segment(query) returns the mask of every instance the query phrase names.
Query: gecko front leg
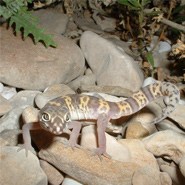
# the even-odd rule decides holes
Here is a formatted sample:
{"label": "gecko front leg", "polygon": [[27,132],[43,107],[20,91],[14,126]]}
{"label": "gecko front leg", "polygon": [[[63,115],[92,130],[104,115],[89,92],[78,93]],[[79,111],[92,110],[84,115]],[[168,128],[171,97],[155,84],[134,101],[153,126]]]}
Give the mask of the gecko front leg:
{"label": "gecko front leg", "polygon": [[71,148],[78,147],[80,146],[77,144],[78,135],[79,136],[82,125],[82,123],[78,121],[72,121],[70,122],[69,122],[67,126],[69,128],[67,129],[72,129],[72,133],[71,131],[69,141],[69,146],[73,147]]}
{"label": "gecko front leg", "polygon": [[23,146],[18,149],[18,151],[23,150],[21,149],[25,149],[26,155],[27,157],[28,155],[28,151],[31,151],[33,154],[33,151],[35,151],[32,146],[31,143],[30,129],[31,130],[36,130],[41,129],[40,125],[36,122],[32,123],[31,121],[31,123],[27,123],[23,125],[22,129],[23,141],[24,141]]}
{"label": "gecko front leg", "polygon": [[99,115],[97,121],[97,129],[98,143],[98,147],[99,148],[95,149],[95,154],[97,154],[101,159],[101,155],[103,155],[108,158],[112,158],[111,157],[108,153],[107,155],[106,148],[106,140],[105,131],[108,123],[110,119],[107,115],[108,114],[103,113]]}

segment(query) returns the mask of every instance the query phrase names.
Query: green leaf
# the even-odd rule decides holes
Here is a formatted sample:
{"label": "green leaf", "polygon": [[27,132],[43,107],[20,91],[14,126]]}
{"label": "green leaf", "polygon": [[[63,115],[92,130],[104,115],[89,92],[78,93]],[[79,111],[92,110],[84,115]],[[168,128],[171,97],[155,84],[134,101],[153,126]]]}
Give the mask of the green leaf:
{"label": "green leaf", "polygon": [[136,8],[140,8],[141,6],[140,2],[138,1],[140,0],[128,0],[128,1],[132,6]]}
{"label": "green leaf", "polygon": [[18,32],[23,28],[23,37],[25,38],[30,34],[32,34],[35,42],[36,43],[40,41],[43,41],[46,47],[51,46],[56,47],[56,43],[53,40],[51,35],[47,34],[45,34],[43,29],[38,29],[38,22],[36,18],[32,16],[33,15],[29,12],[25,10],[27,9],[24,7],[22,7],[20,12],[19,12],[15,15],[13,15],[10,19],[10,24],[11,26],[14,22],[15,24],[15,31]]}
{"label": "green leaf", "polygon": [[12,12],[5,7],[1,6],[0,7],[0,16],[2,16],[6,19],[8,19],[12,16]]}
{"label": "green leaf", "polygon": [[131,8],[136,10],[140,9],[140,5],[141,6],[139,2],[137,1],[139,0],[117,0],[118,2],[119,3],[123,5],[129,6]]}
{"label": "green leaf", "polygon": [[150,64],[152,67],[153,69],[154,67],[154,59],[151,51],[147,52],[146,56],[147,60]]}
{"label": "green leaf", "polygon": [[32,2],[32,0],[3,0],[5,4],[3,5],[5,6],[0,6],[0,16],[2,16],[6,19],[9,19],[9,25],[12,26],[12,24],[15,24],[15,32],[19,32],[22,28],[23,30],[23,36],[24,38],[31,34],[33,35],[34,41],[36,43],[40,41],[43,41],[46,47],[51,46],[56,47],[56,44],[53,40],[51,35],[47,34],[45,34],[43,29],[38,28],[38,22],[37,18],[32,15],[27,9],[27,2]]}
{"label": "green leaf", "polygon": [[145,6],[151,2],[151,0],[142,0],[141,6],[142,4],[143,8]]}

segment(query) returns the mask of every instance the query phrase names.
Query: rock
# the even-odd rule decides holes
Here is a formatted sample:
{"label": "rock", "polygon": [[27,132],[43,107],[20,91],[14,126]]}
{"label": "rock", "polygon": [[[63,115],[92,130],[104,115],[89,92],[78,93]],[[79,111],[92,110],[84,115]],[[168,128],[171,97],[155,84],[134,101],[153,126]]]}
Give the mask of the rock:
{"label": "rock", "polygon": [[143,83],[142,87],[144,87],[151,84],[155,83],[156,81],[154,78],[150,77],[149,77],[145,79]]}
{"label": "rock", "polygon": [[74,17],[74,20],[77,26],[81,29],[85,31],[88,30],[92,31],[96,33],[100,33],[100,34],[104,32],[100,29],[102,28],[93,22],[95,21],[91,19],[87,19],[79,17],[75,16],[77,17]]}
{"label": "rock", "polygon": [[14,184],[25,185],[47,185],[47,178],[40,166],[38,158],[34,155],[30,153],[29,153],[28,157],[25,156],[25,152],[23,151],[17,152],[18,147],[2,147],[0,151],[0,172],[1,170],[0,176],[0,180],[1,184],[8,185]]}
{"label": "rock", "polygon": [[179,170],[178,166],[172,165],[161,165],[160,167],[161,171],[168,173],[171,178],[173,182],[173,184],[184,185],[185,179],[182,175],[180,171]]}
{"label": "rock", "polygon": [[160,41],[159,44],[159,53],[168,52],[170,52],[172,48],[170,44],[168,42],[164,41]]}
{"label": "rock", "polygon": [[4,86],[1,82],[0,84],[0,93],[3,91],[4,87]]}
{"label": "rock", "polygon": [[15,108],[22,107],[20,108],[25,108],[30,105],[33,106],[34,104],[34,100],[36,95],[42,93],[39,91],[34,91],[26,90],[22,90],[24,91],[19,91],[15,96],[10,99],[10,101],[11,105]]}
{"label": "rock", "polygon": [[[130,151],[129,151],[127,146],[124,145],[119,143],[115,138],[107,134],[106,133],[107,152],[111,157],[112,159],[124,162],[127,161],[127,162],[130,161]],[[83,128],[82,131],[80,145],[91,150],[94,150],[96,147],[97,149],[97,141],[96,130],[96,126],[92,125],[91,125]]]}
{"label": "rock", "polygon": [[157,157],[162,156],[165,158],[172,160],[176,163],[178,164],[183,156],[185,155],[185,149],[184,151],[185,145],[185,139],[184,134],[181,134],[177,132],[170,130],[166,130],[164,131],[160,131],[151,135],[147,137],[142,140],[145,145],[146,149],[152,153]]}
{"label": "rock", "polygon": [[[11,29],[7,30],[2,27],[0,28],[1,36],[1,54],[0,67],[1,71],[0,76],[0,81],[4,83],[12,86],[21,88],[26,89],[42,90],[49,86],[53,84],[62,83],[67,83],[74,79],[80,75],[83,74],[85,61],[82,53],[79,47],[70,40],[64,37],[56,35],[54,39],[57,43],[57,48],[50,47],[46,49],[41,43],[34,45],[32,40],[28,37],[23,41],[20,36],[14,36]],[[11,41],[11,45],[9,44]]]}
{"label": "rock", "polygon": [[66,85],[62,84],[55,84],[50,86],[43,92],[45,93],[39,94],[37,95],[35,99],[36,104],[40,109],[43,108],[46,103],[51,100],[60,96],[63,96],[69,94],[73,94],[75,93],[71,88]]}
{"label": "rock", "polygon": [[157,130],[154,124],[150,124],[156,117],[160,117],[162,110],[160,106],[154,102],[152,102],[149,104],[141,110],[132,116],[130,120],[125,124],[122,126],[124,127],[123,130],[125,134],[126,132],[126,138],[142,138],[151,134],[157,131]]}
{"label": "rock", "polygon": [[141,168],[139,169],[134,173],[132,181],[133,185],[172,185],[172,182],[168,174],[163,172],[164,173],[159,173],[161,172],[157,170],[149,167],[144,167],[146,168]]}
{"label": "rock", "polygon": [[10,102],[0,95],[0,116],[1,116],[9,112],[12,108],[11,104],[10,103]]}
{"label": "rock", "polygon": [[156,124],[156,126],[159,131],[166,130],[174,130],[176,132],[180,132],[178,133],[184,134],[184,133],[183,129],[180,129],[177,125],[176,123],[175,125],[175,123],[171,121],[166,119],[166,120],[161,121],[161,122]]}
{"label": "rock", "polygon": [[90,85],[95,85],[96,79],[95,75],[94,75],[90,69],[88,70],[87,68],[85,75],[81,76],[80,76],[74,80],[69,83],[68,85],[74,90],[80,89],[82,85],[83,86]]}
{"label": "rock", "polygon": [[93,72],[96,76],[98,86],[99,85],[108,85],[119,86],[123,87],[132,91],[136,91],[139,90],[143,82],[143,74],[137,63],[129,56],[121,49],[123,48],[118,47],[111,42],[105,39],[90,31],[87,31],[82,34],[80,41],[80,45],[88,64]]}
{"label": "rock", "polygon": [[144,144],[138,139],[121,139],[117,141],[129,150],[131,156],[129,162],[133,162],[138,164],[141,168],[149,166],[150,167],[154,169],[159,171],[159,167],[157,162],[154,156],[150,152],[146,150]]}
{"label": "rock", "polygon": [[40,9],[31,13],[37,17],[38,17],[40,27],[41,27],[48,31],[47,32],[60,35],[61,34],[65,33],[66,28],[68,23],[68,16],[65,14],[64,14],[57,10],[52,8],[53,9],[48,8],[46,9]]}
{"label": "rock", "polygon": [[74,179],[68,176],[66,177],[65,178],[62,184],[63,185],[84,185]]}
{"label": "rock", "polygon": [[185,179],[185,157],[184,155],[179,164],[179,168],[181,172],[181,173],[184,177]]}
{"label": "rock", "polygon": [[19,127],[19,120],[23,110],[23,108],[14,108],[2,117],[0,119],[0,132],[2,132],[4,130],[9,129],[7,130],[11,129],[9,130],[15,129],[19,129],[20,125]]}
{"label": "rock", "polygon": [[127,54],[133,58],[136,58],[137,60],[138,57],[139,56],[130,49],[131,43],[129,42],[125,42],[115,35],[103,35],[103,37],[109,41],[110,41],[115,45],[118,47],[122,48]]}
{"label": "rock", "polygon": [[27,107],[23,110],[22,115],[22,119],[24,123],[38,122],[38,114],[39,110],[31,106]]}
{"label": "rock", "polygon": [[116,19],[108,17],[102,16],[103,15],[98,15],[97,16],[98,12],[94,12],[92,16],[98,26],[100,26],[100,28],[104,31],[111,32],[115,31],[116,27]]}
{"label": "rock", "polygon": [[152,41],[151,42],[150,47],[148,47],[148,49],[149,51],[155,47],[153,46],[158,46],[151,52],[153,53],[154,63],[154,67],[163,67],[165,68],[168,64],[169,66],[169,60],[167,60],[167,58],[168,54],[171,49],[171,47],[169,43],[165,42],[161,42],[161,40],[158,44],[159,37],[158,36],[154,36]]}
{"label": "rock", "polygon": [[1,147],[6,146],[16,146],[18,143],[19,139],[19,135],[22,133],[21,130],[15,129],[11,129],[13,130],[5,130],[0,133],[1,142],[0,143]]}
{"label": "rock", "polygon": [[185,105],[183,105],[177,104],[176,108],[175,109],[169,116],[169,118],[173,119],[179,126],[180,127],[183,129],[185,129],[185,113],[184,115],[185,111]]}
{"label": "rock", "polygon": [[64,179],[63,175],[55,168],[50,164],[47,162],[43,160],[40,160],[40,165],[43,170],[47,176],[48,180],[48,182],[52,185],[58,185],[62,183]]}
{"label": "rock", "polygon": [[17,93],[15,88],[14,87],[10,87],[6,86],[3,88],[3,90],[0,94],[5,98],[8,100],[11,99],[15,94],[16,96],[16,92]]}
{"label": "rock", "polygon": [[142,138],[149,135],[149,131],[148,133],[147,129],[144,128],[140,122],[133,122],[133,123],[128,125],[126,132],[126,134],[125,138],[127,139],[131,139]]}
{"label": "rock", "polygon": [[94,185],[94,184],[103,185],[131,185],[131,179],[134,172],[139,167],[135,163],[123,162],[111,160],[103,157],[102,161],[96,156],[92,156],[85,150],[80,149],[76,148],[73,151],[71,148],[67,147],[60,142],[55,141],[46,150],[42,149],[39,153],[40,158],[47,161],[54,166],[60,170],[83,184]]}
{"label": "rock", "polygon": [[132,95],[133,94],[132,91],[129,90],[121,87],[119,86],[105,86],[89,85],[81,85],[80,90],[82,92],[90,92],[105,93],[110,95],[119,96],[128,97]]}

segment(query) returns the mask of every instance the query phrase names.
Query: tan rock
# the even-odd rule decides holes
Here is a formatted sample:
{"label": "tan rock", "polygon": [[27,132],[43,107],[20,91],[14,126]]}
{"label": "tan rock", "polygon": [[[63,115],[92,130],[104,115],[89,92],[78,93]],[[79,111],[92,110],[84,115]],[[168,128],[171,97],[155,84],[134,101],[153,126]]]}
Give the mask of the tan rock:
{"label": "tan rock", "polygon": [[48,180],[49,183],[53,185],[58,185],[62,183],[64,179],[63,175],[55,168],[53,166],[47,162],[43,160],[40,160],[40,165],[43,170],[47,176]]}
{"label": "tan rock", "polygon": [[111,42],[94,33],[90,31],[85,31],[82,35],[80,39],[80,46],[83,52],[88,64],[93,72],[96,76],[98,86],[99,85],[103,85],[103,86],[107,85],[120,86],[124,88],[128,89],[132,91],[137,91],[141,86],[143,82],[143,74],[137,63],[128,55],[127,55],[123,49],[117,46]]}
{"label": "tan rock", "polygon": [[173,184],[184,185],[185,179],[185,177],[183,177],[178,167],[179,166],[173,165],[161,165],[160,167],[161,171],[168,173],[171,178],[173,182]]}
{"label": "tan rock", "polygon": [[68,176],[66,176],[62,184],[63,185],[83,185],[83,184],[72,178]]}
{"label": "tan rock", "polygon": [[181,160],[179,164],[179,167],[181,172],[185,179],[185,155]]}
{"label": "tan rock", "polygon": [[183,105],[177,104],[176,109],[168,116],[175,121],[175,123],[176,121],[178,125],[183,129],[185,129],[185,105]]}
{"label": "tan rock", "polygon": [[184,134],[181,134],[172,130],[164,130],[166,131],[161,131],[153,134],[147,137],[142,140],[145,145],[146,149],[152,153],[156,156],[162,156],[173,161],[178,164],[181,160],[181,159],[185,154],[185,139]]}
{"label": "tan rock", "polygon": [[134,122],[130,124],[129,124],[126,131],[126,139],[131,139],[142,138],[149,135],[149,134],[148,130],[144,128],[140,122]]}
{"label": "tan rock", "polygon": [[[107,150],[106,150],[108,154],[112,157],[112,159],[124,162],[125,160],[126,162],[130,161],[130,151],[129,151],[127,146],[124,145],[119,143],[116,139],[108,134],[106,134],[106,140]],[[89,125],[91,126],[87,126],[82,129],[81,140],[80,142],[81,146],[82,146],[91,150],[95,150],[93,149],[97,148],[97,143],[96,126],[94,125]]]}
{"label": "tan rock", "polygon": [[101,185],[131,185],[131,181],[133,173],[139,167],[135,163],[125,162],[120,162],[108,159],[103,157],[101,161],[97,156],[93,156],[86,150],[78,149],[76,148],[73,150],[67,147],[60,142],[54,142],[51,146],[46,149],[39,152],[39,156],[43,159],[47,161],[63,172],[76,179],[80,182],[84,184],[92,185],[96,184]]}
{"label": "tan rock", "polygon": [[0,180],[1,184],[6,185],[16,184],[23,185],[31,185],[36,184],[43,185],[47,185],[47,178],[40,166],[38,158],[33,154],[31,153],[30,152],[27,158],[24,151],[22,150],[18,152],[17,153],[18,147],[11,147],[5,146],[7,147],[1,147],[0,154]]}
{"label": "tan rock", "polygon": [[163,172],[162,174],[160,171],[159,171],[148,166],[148,167],[138,169],[135,173],[134,173],[132,181],[133,185],[172,185],[172,183],[171,179],[168,174]]}
{"label": "tan rock", "polygon": [[128,149],[130,153],[130,157],[131,156],[129,161],[137,163],[139,166],[144,167],[148,166],[156,170],[159,170],[159,167],[157,162],[154,156],[150,152],[146,150],[144,145],[141,140],[137,139],[120,139],[119,142],[121,144]]}
{"label": "tan rock", "polygon": [[21,88],[26,89],[32,89],[42,90],[52,84],[63,83],[67,83],[74,79],[80,75],[83,74],[85,62],[84,57],[79,47],[70,40],[60,35],[59,37],[57,34],[54,38],[57,44],[57,48],[50,47],[46,49],[41,43],[34,45],[33,41],[28,37],[23,41],[21,37],[13,35],[12,31],[11,29],[7,30],[1,26],[0,30],[1,34],[1,49],[0,47],[1,53],[0,67],[1,71],[0,76],[0,81],[4,83],[12,86]]}
{"label": "tan rock", "polygon": [[0,95],[0,116],[4,115],[5,114],[11,110],[12,108],[12,104],[11,106],[10,102]]}

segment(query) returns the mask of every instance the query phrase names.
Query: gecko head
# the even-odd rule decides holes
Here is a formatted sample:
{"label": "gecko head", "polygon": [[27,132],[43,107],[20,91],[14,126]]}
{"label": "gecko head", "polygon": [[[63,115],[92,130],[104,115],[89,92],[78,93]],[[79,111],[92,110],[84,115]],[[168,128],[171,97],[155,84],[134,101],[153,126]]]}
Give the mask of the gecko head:
{"label": "gecko head", "polygon": [[67,123],[71,121],[70,119],[70,115],[66,107],[55,108],[52,106],[46,105],[46,106],[42,108],[39,112],[39,115],[38,115],[40,126],[44,129],[54,134],[59,135],[63,133],[63,130],[67,128]]}

